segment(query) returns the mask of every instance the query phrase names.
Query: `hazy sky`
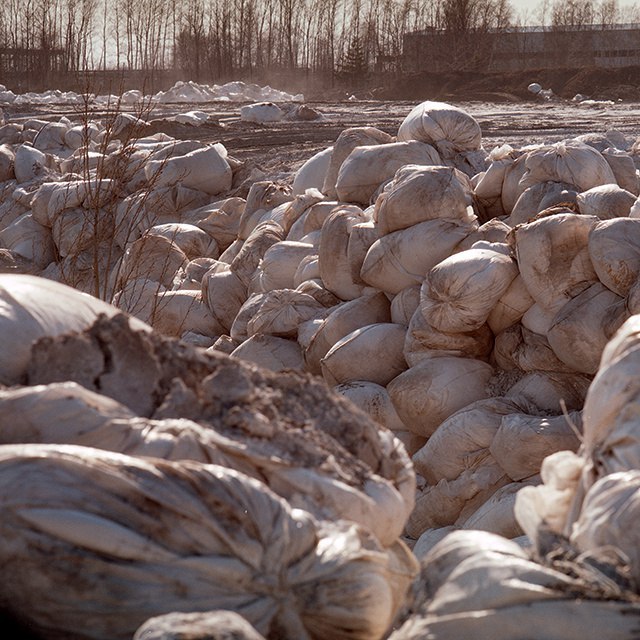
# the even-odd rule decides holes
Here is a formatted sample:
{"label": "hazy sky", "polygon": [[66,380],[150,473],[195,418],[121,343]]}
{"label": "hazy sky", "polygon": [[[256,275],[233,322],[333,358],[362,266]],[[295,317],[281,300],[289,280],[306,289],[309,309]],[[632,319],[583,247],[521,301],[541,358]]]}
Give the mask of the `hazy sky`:
{"label": "hazy sky", "polygon": [[[527,22],[530,24],[539,24],[539,20],[536,20],[542,0],[510,0],[516,14],[515,18],[527,16],[528,18]],[[636,4],[640,4],[640,0],[618,0],[618,5],[621,9]],[[550,5],[552,0],[549,0]]]}

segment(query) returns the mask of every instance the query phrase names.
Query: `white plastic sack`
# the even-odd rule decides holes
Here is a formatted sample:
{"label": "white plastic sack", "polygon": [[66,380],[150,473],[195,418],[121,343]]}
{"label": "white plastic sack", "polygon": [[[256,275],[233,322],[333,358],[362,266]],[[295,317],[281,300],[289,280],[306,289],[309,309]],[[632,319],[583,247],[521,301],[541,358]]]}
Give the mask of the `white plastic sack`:
{"label": "white plastic sack", "polygon": [[329,147],[312,156],[299,168],[295,174],[292,186],[292,191],[293,195],[304,194],[307,189],[315,189],[322,190],[328,170],[333,148]]}
{"label": "white plastic sack", "polygon": [[550,345],[559,359],[576,371],[593,375],[597,371],[603,349],[609,340],[629,316],[624,299],[597,282],[565,304],[555,316],[547,334]]}
{"label": "white plastic sack", "polygon": [[601,222],[596,225],[589,234],[588,243],[589,253],[593,267],[600,281],[608,288],[623,297],[627,296],[633,284],[637,281],[640,274],[640,219],[630,218],[621,218]]}
{"label": "white plastic sack", "polygon": [[609,165],[599,151],[581,142],[569,139],[530,151],[526,157],[526,171],[520,182],[520,187],[524,189],[534,184],[545,181],[564,182],[574,186],[581,192],[605,184],[616,184],[615,177]]}
{"label": "white plastic sack", "polygon": [[365,285],[360,276],[361,265],[351,265],[348,252],[351,230],[356,224],[368,221],[365,215],[358,207],[341,207],[334,210],[326,220],[322,227],[318,251],[318,258],[321,278],[325,286],[337,296],[344,300],[351,300],[362,295]]}
{"label": "white plastic sack", "polygon": [[[31,345],[40,338],[59,335],[71,331],[80,331],[91,325],[101,313],[110,317],[120,312],[116,308],[100,300],[62,284],[34,276],[11,274],[1,274],[0,279],[0,370],[0,383],[9,385],[19,383],[26,373],[30,355]],[[141,322],[131,321],[136,329],[151,330]]]}
{"label": "white plastic sack", "polygon": [[606,184],[589,189],[577,195],[576,200],[580,213],[584,215],[592,215],[597,217],[602,220],[608,220],[613,218],[628,217],[632,206],[636,200],[636,195],[620,187],[616,184]]}
{"label": "white plastic sack", "polygon": [[407,164],[428,165],[442,165],[440,156],[432,146],[418,141],[398,142],[379,145],[368,145],[355,148],[341,165],[336,182],[336,192],[339,200],[364,205],[368,205],[375,193],[382,184],[391,179],[399,168]]}
{"label": "white plastic sack", "polygon": [[396,377],[387,385],[387,389],[400,418],[409,430],[423,436],[429,437],[443,421],[458,410],[475,401],[488,397],[487,384],[493,372],[493,368],[487,363],[474,359],[454,357],[427,358]]}
{"label": "white plastic sack", "polygon": [[232,176],[232,171],[227,159],[227,152],[222,144],[217,143],[206,147],[194,150],[184,155],[179,155],[163,159],[151,159],[145,165],[145,174],[148,181],[156,186],[171,186],[179,183],[183,186],[199,190],[212,195],[216,195],[227,191],[231,188]]}
{"label": "white plastic sack", "polygon": [[442,102],[427,101],[415,106],[401,124],[398,133],[398,140],[402,141],[411,140],[417,140],[435,145],[447,143],[456,150],[475,150],[481,148],[481,130],[479,125],[473,117],[458,107]]}
{"label": "white plastic sack", "polygon": [[296,341],[275,336],[255,334],[232,351],[231,356],[275,372],[290,370],[305,371],[304,361],[301,349]]}
{"label": "white plastic sack", "polygon": [[518,266],[513,259],[501,251],[477,248],[452,255],[439,263],[431,269],[422,285],[420,307],[427,322],[438,330],[449,333],[473,331],[481,327],[486,321],[494,307],[518,274]]}
{"label": "white plastic sack", "polygon": [[[437,264],[452,254],[456,246],[466,237],[473,227],[448,219],[436,219],[417,224],[409,228],[390,233],[375,241],[367,253],[362,265],[361,276],[366,283],[389,294],[395,295],[405,288],[415,284],[422,284],[426,274]],[[429,247],[429,251],[424,251],[424,247]]]}
{"label": "white plastic sack", "polygon": [[[6,499],[2,505],[2,562],[15,577],[0,589],[1,605],[45,634],[69,636],[86,627],[97,640],[129,638],[148,617],[178,610],[200,611],[226,609],[238,611],[265,634],[273,625],[290,637],[381,638],[391,622],[417,569],[406,547],[399,545],[388,551],[360,529],[349,525],[322,525],[302,510],[293,509],[261,483],[220,466],[131,457],[84,447],[49,445],[4,445],[0,452],[0,479]],[[276,578],[292,596],[311,587],[317,598],[279,611],[271,582]],[[78,571],[85,576],[100,575],[99,582],[77,581]],[[352,632],[354,615],[358,620],[356,636]],[[300,560],[307,569],[299,573]],[[355,609],[354,592],[360,605]],[[345,591],[336,593],[338,583]]]}
{"label": "white plastic sack", "polygon": [[598,218],[567,213],[560,213],[520,226],[515,230],[516,252],[519,269],[528,291],[535,301],[550,311],[556,311],[570,299],[595,282],[597,277],[590,259],[588,249],[588,235],[598,222]]}
{"label": "white plastic sack", "polygon": [[475,222],[475,216],[469,208],[473,201],[473,192],[471,184],[465,175],[453,168],[441,166],[423,166],[409,163],[396,171],[393,179],[376,201],[374,215],[382,235],[410,227],[419,223],[440,218],[451,219],[469,223]]}
{"label": "white plastic sack", "polygon": [[322,375],[330,386],[358,380],[370,381],[384,386],[406,369],[406,364],[403,354],[404,339],[406,330],[404,326],[390,323],[378,323],[356,329],[334,344],[321,361]]}
{"label": "white plastic sack", "polygon": [[340,133],[333,147],[329,165],[321,191],[327,194],[328,197],[333,198],[337,196],[335,187],[341,165],[356,147],[378,144],[385,144],[393,142],[392,136],[380,130],[373,127],[352,127],[344,130]]}
{"label": "white plastic sack", "polygon": [[389,300],[382,292],[374,294],[365,295],[339,305],[332,309],[313,335],[305,352],[305,360],[309,369],[313,373],[320,374],[320,361],[337,342],[355,330],[369,325],[391,322]]}

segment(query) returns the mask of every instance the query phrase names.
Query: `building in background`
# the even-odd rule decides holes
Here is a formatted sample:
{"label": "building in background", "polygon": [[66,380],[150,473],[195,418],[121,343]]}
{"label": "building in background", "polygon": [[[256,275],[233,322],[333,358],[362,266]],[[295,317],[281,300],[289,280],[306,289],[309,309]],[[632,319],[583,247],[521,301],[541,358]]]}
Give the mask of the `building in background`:
{"label": "building in background", "polygon": [[404,35],[402,69],[405,73],[440,72],[455,70],[502,72],[550,68],[579,68],[640,66],[640,24],[629,25],[564,27],[535,27],[513,28],[497,31],[472,31],[456,33],[439,30],[429,30],[414,32]]}

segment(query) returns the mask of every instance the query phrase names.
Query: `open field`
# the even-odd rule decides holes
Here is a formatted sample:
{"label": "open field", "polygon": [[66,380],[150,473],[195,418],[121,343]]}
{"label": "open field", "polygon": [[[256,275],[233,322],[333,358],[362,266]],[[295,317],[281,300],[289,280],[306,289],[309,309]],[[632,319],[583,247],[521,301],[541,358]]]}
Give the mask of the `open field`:
{"label": "open field", "polygon": [[[156,106],[142,116],[151,123],[151,132],[164,132],[178,139],[195,139],[205,142],[222,142],[232,156],[260,167],[268,176],[284,178],[315,153],[331,145],[345,127],[374,126],[394,136],[401,122],[418,101],[345,101],[340,102],[308,102],[304,103],[322,114],[322,119],[310,121],[298,120],[264,124],[245,122],[240,119],[240,109],[245,103],[223,102]],[[599,102],[577,103],[559,100],[545,102],[455,102],[479,121],[483,135],[483,146],[487,150],[506,143],[517,147],[532,143],[554,142],[564,138],[589,133],[603,133],[614,128],[620,131],[633,141],[640,133],[640,103],[603,101]],[[5,114],[13,120],[25,120],[32,117],[55,120],[64,115],[74,118],[78,115],[78,106],[54,105],[50,106],[6,107]],[[197,127],[176,123],[172,117],[196,108],[209,114],[209,119],[203,126]]]}

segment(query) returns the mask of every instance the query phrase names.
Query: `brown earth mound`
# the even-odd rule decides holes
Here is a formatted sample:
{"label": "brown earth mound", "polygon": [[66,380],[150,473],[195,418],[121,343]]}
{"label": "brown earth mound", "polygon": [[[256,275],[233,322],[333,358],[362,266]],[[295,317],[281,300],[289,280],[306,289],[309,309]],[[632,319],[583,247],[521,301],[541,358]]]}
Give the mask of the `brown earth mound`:
{"label": "brown earth mound", "polygon": [[621,100],[640,100],[640,66],[615,69],[604,68],[570,69],[565,68],[533,70],[505,73],[462,72],[442,74],[424,73],[403,77],[391,87],[374,90],[376,97],[383,99],[410,100],[421,99],[460,100],[520,101],[532,99],[533,95],[527,89],[530,83],[537,82],[545,89],[551,89],[555,95],[569,100],[579,93],[594,99]]}

